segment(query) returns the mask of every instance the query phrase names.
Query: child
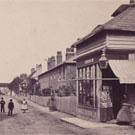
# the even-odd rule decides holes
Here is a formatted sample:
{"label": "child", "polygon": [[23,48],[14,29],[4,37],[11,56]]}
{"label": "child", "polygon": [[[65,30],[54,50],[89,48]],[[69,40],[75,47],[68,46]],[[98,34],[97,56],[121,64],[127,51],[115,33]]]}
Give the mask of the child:
{"label": "child", "polygon": [[26,111],[27,109],[28,111],[28,105],[26,100],[24,98],[22,102],[21,111],[22,109],[24,114]]}

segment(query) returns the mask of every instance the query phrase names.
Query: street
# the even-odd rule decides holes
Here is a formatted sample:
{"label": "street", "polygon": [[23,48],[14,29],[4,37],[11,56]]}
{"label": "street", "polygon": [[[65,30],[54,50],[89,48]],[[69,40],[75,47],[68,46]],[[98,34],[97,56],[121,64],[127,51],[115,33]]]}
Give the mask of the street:
{"label": "street", "polygon": [[[7,116],[7,114],[1,114],[0,129],[0,135],[49,135],[47,134],[52,135],[52,134],[59,135],[67,134],[74,135],[78,133],[76,133],[70,129],[72,127],[68,127],[64,125],[61,121],[55,118],[48,115],[49,114],[44,114],[44,113],[39,111],[34,108],[30,107],[29,108],[28,112],[24,113],[22,113],[20,109],[20,105],[14,100],[15,106],[14,115],[11,117]],[[7,98],[6,99],[7,101]],[[6,111],[7,113],[7,110]]]}
{"label": "street", "polygon": [[20,109],[20,104],[15,100],[13,100],[15,105],[14,115],[12,117],[8,116],[7,115],[7,102],[9,99],[8,97],[4,97],[4,98],[6,101],[6,113],[2,114],[0,114],[0,135],[65,135],[63,134],[70,135],[93,135],[114,135],[112,134],[119,135],[133,135],[134,133],[134,129],[130,127],[120,127],[118,128],[114,127],[108,128],[90,129],[82,129],[69,124],[65,123],[61,121],[57,118],[49,114],[43,112],[37,109],[38,108],[29,107],[29,109],[26,113],[22,113]]}

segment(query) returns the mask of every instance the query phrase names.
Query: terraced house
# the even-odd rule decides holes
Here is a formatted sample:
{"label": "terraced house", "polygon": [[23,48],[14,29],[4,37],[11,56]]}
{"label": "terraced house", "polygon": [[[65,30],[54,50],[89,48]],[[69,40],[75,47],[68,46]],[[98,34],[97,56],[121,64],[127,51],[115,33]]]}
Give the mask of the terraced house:
{"label": "terraced house", "polygon": [[59,51],[57,52],[56,61],[54,56],[50,57],[52,58],[48,58],[48,70],[40,75],[39,74],[39,78],[40,88],[42,92],[45,96],[49,96],[51,93],[51,91],[56,91],[54,92],[60,96],[64,96],[74,94],[76,93],[76,80],[75,82],[76,74],[76,63],[72,58],[74,57],[75,53],[73,49],[71,48],[67,48],[66,51],[66,60],[64,61],[62,61],[62,52]]}

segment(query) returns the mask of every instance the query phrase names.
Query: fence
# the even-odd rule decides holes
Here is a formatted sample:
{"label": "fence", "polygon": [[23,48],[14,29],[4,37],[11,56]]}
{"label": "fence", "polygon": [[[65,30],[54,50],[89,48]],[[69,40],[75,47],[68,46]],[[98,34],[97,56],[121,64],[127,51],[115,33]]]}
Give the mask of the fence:
{"label": "fence", "polygon": [[[74,115],[76,115],[76,107],[77,105],[76,100],[76,96],[59,97],[56,96],[56,104],[55,102],[56,106],[56,109],[59,111]],[[49,97],[39,96],[33,95],[29,97],[30,100],[42,106],[48,107],[47,106],[47,104],[50,97],[48,96]]]}
{"label": "fence", "polygon": [[56,97],[56,109],[62,112],[68,113],[69,114],[76,115],[77,102],[76,101],[76,96],[69,96],[65,97]]}
{"label": "fence", "polygon": [[48,101],[50,97],[51,96],[43,97],[45,96],[41,96],[31,95],[33,96],[29,96],[29,99],[33,102],[39,104],[39,105],[47,107]]}

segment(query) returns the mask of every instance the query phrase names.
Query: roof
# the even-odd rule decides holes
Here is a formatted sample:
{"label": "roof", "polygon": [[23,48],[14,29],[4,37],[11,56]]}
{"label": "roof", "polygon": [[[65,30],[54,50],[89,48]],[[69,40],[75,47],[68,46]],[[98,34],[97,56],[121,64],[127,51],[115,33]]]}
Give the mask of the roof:
{"label": "roof", "polygon": [[31,78],[35,75],[36,71],[36,69],[34,72],[30,73],[31,74],[27,77]]}
{"label": "roof", "polygon": [[114,18],[116,16],[125,10],[129,7],[135,7],[135,4],[131,3],[133,4],[125,4],[121,5],[117,10],[116,9],[112,15]]}
{"label": "roof", "polygon": [[135,7],[129,7],[120,14],[115,17],[106,23],[104,25],[104,29],[107,30],[113,30],[128,31],[135,32]]}
{"label": "roof", "polygon": [[[116,16],[104,24],[103,25],[99,25],[90,33],[78,41],[73,44],[72,46],[76,46],[80,44],[86,40],[91,38],[101,32],[106,31],[124,31],[135,32],[135,18],[134,20],[135,16],[135,4],[130,4],[133,6],[126,6],[126,8],[122,9],[121,12],[119,10],[117,11],[117,9],[113,14],[113,16]],[[119,11],[119,13],[117,13],[117,12]]]}
{"label": "roof", "polygon": [[119,80],[121,84],[135,84],[135,69],[134,71],[135,67],[135,61],[123,60],[109,60],[109,64],[112,70],[116,77],[118,77]]}
{"label": "roof", "polygon": [[39,75],[39,77],[40,77],[56,69],[57,68],[62,66],[66,64],[76,64],[75,60],[74,62],[73,59],[74,58],[67,60],[58,65],[51,69]]}

